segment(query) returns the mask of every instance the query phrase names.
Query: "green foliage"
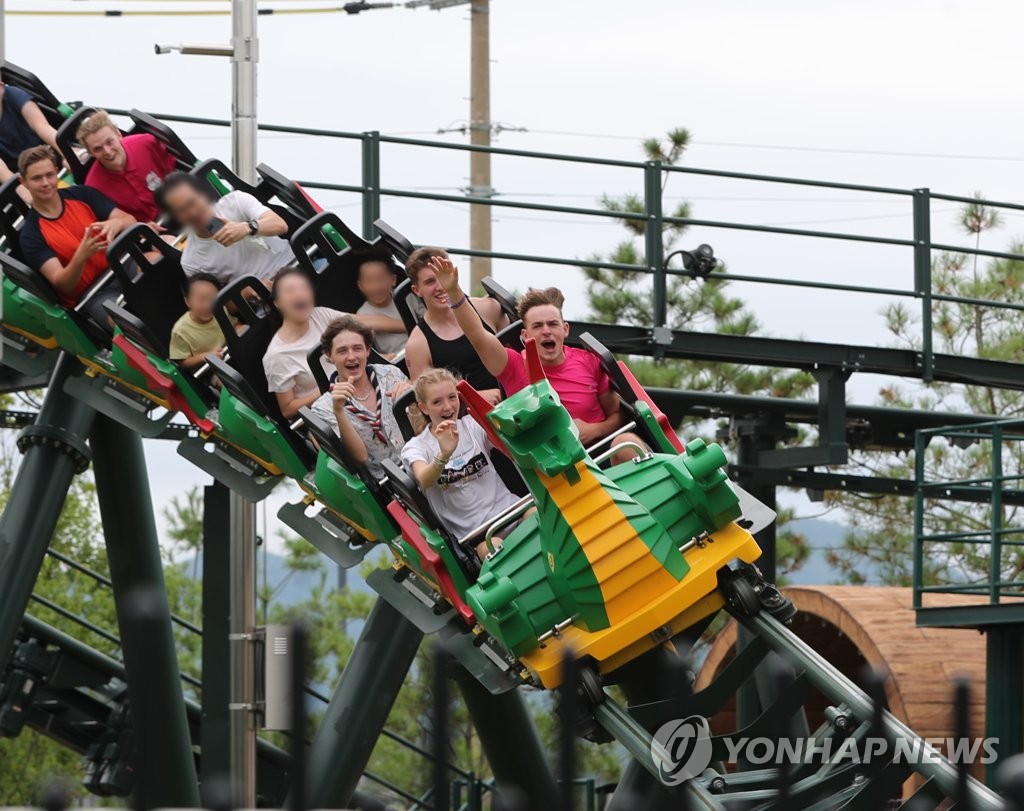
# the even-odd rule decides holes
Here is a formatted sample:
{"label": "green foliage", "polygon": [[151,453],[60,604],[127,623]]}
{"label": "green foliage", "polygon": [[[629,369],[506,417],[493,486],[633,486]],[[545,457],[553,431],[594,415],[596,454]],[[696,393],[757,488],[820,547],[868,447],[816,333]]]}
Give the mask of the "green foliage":
{"label": "green foliage", "polygon": [[[764,395],[794,399],[805,395],[815,383],[812,376],[804,372],[754,367],[729,363],[712,363],[632,356],[627,359],[636,378],[647,387]],[[667,279],[667,324],[671,329],[746,336],[758,333],[762,326],[741,299],[729,295],[727,269],[721,265],[705,281],[672,274]],[[653,276],[647,273],[596,267],[581,268],[587,279],[587,296],[591,312],[589,317],[600,323],[622,323],[645,327],[654,327]],[[646,219],[626,216],[619,219],[628,236],[608,254],[596,254],[588,258],[593,262],[644,266],[646,262],[641,246],[648,226]],[[642,143],[645,158],[674,166],[681,161],[690,138],[687,130],[680,128],[668,132],[664,139],[651,138]],[[809,556],[805,537],[785,530],[786,512],[779,519],[778,558],[780,572],[797,570]],[[630,193],[615,197],[605,195],[600,201],[605,210],[624,215],[644,215],[644,197]],[[661,240],[665,257],[677,248],[687,229],[687,224],[674,221],[663,223]],[[690,217],[690,205],[682,201],[670,213],[671,220],[684,220]],[[670,176],[668,172],[663,176],[666,185]]]}
{"label": "green foliage", "polygon": [[[842,548],[828,557],[846,582],[863,583],[869,570],[883,583],[901,585],[911,584],[913,536],[912,507],[905,498],[862,498],[847,494],[831,494],[827,503],[842,508],[850,519],[850,532]],[[1024,338],[1019,327],[1019,311],[938,300],[933,304],[933,339],[936,352],[1024,363]],[[979,261],[977,256],[944,252],[932,261],[933,290],[943,295],[1024,306],[1024,262],[1005,259]],[[925,388],[911,390],[891,385],[879,391],[882,405],[1004,417],[1021,415],[1024,393],[981,386],[956,386],[946,383],[935,383]],[[956,540],[929,545],[924,561],[925,583],[977,582],[989,580],[989,547]],[[924,463],[928,480],[945,482],[989,477],[992,451],[988,440],[962,447],[938,438],[930,443]],[[939,498],[925,502],[924,531],[928,535],[986,531],[992,524],[993,515],[988,505],[968,504]],[[882,477],[915,479],[915,455],[858,453],[853,461],[866,473]],[[908,307],[897,303],[882,310],[886,324],[899,347],[920,347],[920,320]],[[1001,225],[998,213],[979,201],[964,206],[957,222],[979,247],[982,234]],[[998,564],[1004,581],[1018,579],[1024,570],[1024,553],[1011,546]],[[1005,448],[1001,459],[1006,475],[1024,472],[1024,448],[1012,441]],[[1020,520],[1018,507],[1008,507],[997,517],[1010,527]],[[1024,243],[1014,239],[1005,250],[1011,253],[1024,252]]]}

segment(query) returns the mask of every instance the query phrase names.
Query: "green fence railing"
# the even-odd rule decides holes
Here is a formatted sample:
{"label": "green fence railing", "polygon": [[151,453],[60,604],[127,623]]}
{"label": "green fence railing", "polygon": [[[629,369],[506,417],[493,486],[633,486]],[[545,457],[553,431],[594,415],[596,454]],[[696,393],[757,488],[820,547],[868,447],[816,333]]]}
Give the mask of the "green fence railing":
{"label": "green fence railing", "polygon": [[[961,427],[918,430],[915,442],[915,477],[916,481],[913,562],[913,608],[928,608],[927,594],[962,595],[965,603],[999,605],[1012,597],[1017,605],[1024,596],[1024,451],[1024,420],[994,420]],[[955,456],[958,470],[963,470],[965,460],[975,473],[965,478],[947,478],[942,475],[943,467]],[[955,501],[957,512],[942,509]]]}

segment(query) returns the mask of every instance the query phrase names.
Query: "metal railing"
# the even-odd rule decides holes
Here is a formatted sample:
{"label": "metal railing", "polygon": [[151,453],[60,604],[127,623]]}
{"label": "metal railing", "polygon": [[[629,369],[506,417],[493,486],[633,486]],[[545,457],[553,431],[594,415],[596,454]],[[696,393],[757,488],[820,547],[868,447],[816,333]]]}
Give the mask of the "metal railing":
{"label": "metal railing", "polygon": [[[665,226],[694,226],[767,235],[813,238],[844,243],[894,247],[909,252],[906,270],[913,283],[903,286],[876,286],[824,279],[801,279],[772,274],[728,273],[732,282],[864,294],[918,302],[920,310],[920,374],[926,382],[931,380],[933,365],[933,307],[939,302],[979,307],[1024,311],[1024,304],[952,295],[932,288],[932,253],[944,251],[994,259],[1024,260],[1022,255],[956,244],[938,237],[932,223],[932,203],[981,203],[1003,211],[1024,212],[1023,204],[932,192],[928,187],[911,189],[747,173],[666,164],[659,161],[633,161],[497,147],[488,147],[388,135],[376,131],[354,132],[318,128],[261,124],[259,130],[264,133],[331,139],[358,145],[361,165],[358,183],[329,179],[298,179],[305,188],[353,194],[361,201],[362,234],[367,237],[374,235],[373,222],[381,216],[383,199],[422,200],[448,204],[489,206],[493,211],[519,210],[550,215],[573,215],[592,221],[631,221],[644,224],[644,264],[628,264],[576,257],[532,254],[517,250],[475,250],[462,246],[448,246],[457,255],[511,261],[627,271],[652,275],[652,327],[664,327],[669,319],[667,285],[670,276],[697,278],[693,271],[666,266],[662,231]],[[618,212],[596,207],[553,204],[501,196],[483,197],[404,187],[382,185],[385,147],[417,149],[427,156],[441,152],[485,152],[494,156],[562,166],[575,165],[622,170],[636,175],[632,188],[643,189],[641,212]],[[912,223],[908,233],[895,236],[814,229],[778,224],[672,216],[665,192],[665,179],[678,175],[752,184],[828,190],[857,195],[878,195],[890,202],[905,203]],[[230,127],[229,120],[163,113],[154,114],[163,121],[215,128]],[[108,108],[112,113],[127,114],[126,110]]]}
{"label": "metal railing", "polygon": [[[986,598],[987,605],[998,605],[1008,597],[1024,598],[1024,554],[1024,518],[1017,516],[1015,509],[1024,505],[1024,420],[995,420],[962,427],[918,430],[915,441],[915,476],[916,480],[913,559],[913,604],[915,609],[928,607],[924,598],[929,594],[946,594]],[[978,475],[948,480],[941,475],[942,462],[956,456],[960,471],[966,455],[971,453]],[[936,521],[937,506],[955,496],[961,505],[958,515],[944,514]],[[929,573],[929,563],[959,574],[945,577],[945,582],[925,582],[936,578]],[[964,558],[968,565],[947,565]],[[1016,553],[1018,560],[1007,559]]]}

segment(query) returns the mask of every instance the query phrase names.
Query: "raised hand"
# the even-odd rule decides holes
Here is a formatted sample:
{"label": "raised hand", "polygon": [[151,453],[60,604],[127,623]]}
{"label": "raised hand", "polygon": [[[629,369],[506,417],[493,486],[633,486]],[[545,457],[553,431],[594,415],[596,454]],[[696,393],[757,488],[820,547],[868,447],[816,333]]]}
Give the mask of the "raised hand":
{"label": "raised hand", "polygon": [[350,377],[348,380],[337,382],[331,386],[332,401],[335,411],[342,410],[345,406],[355,394],[354,379]]}
{"label": "raised hand", "polygon": [[458,431],[458,425],[456,420],[444,420],[433,428],[434,435],[438,442],[442,455],[446,458],[450,458],[457,448],[459,436]]}
{"label": "raised hand", "polygon": [[430,261],[430,267],[435,273],[441,286],[450,295],[458,290],[459,286],[458,273],[458,269],[451,260],[450,258],[442,256],[434,256]]}

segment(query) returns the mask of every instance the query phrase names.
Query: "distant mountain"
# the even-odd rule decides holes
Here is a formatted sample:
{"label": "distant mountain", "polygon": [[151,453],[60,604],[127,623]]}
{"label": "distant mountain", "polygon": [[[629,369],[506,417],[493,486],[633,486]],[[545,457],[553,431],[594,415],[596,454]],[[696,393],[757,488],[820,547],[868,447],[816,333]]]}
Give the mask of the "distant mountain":
{"label": "distant mountain", "polygon": [[837,582],[839,577],[835,569],[830,566],[826,559],[827,551],[841,546],[848,530],[844,525],[838,523],[817,518],[807,518],[793,521],[788,524],[787,528],[804,535],[811,549],[810,557],[799,570],[787,575],[787,583],[794,585],[825,585]]}
{"label": "distant mountain", "polygon": [[[302,602],[320,582],[320,573],[308,571],[289,572],[285,556],[260,549],[257,554],[257,583],[260,588],[265,583],[272,587],[284,583],[272,602],[287,606]],[[355,591],[371,591],[357,572],[346,572],[348,585]],[[329,561],[325,561],[328,568],[327,580],[329,584],[338,584],[339,567]],[[191,571],[191,558],[180,561]],[[196,575],[202,577],[202,568],[201,561]]]}

